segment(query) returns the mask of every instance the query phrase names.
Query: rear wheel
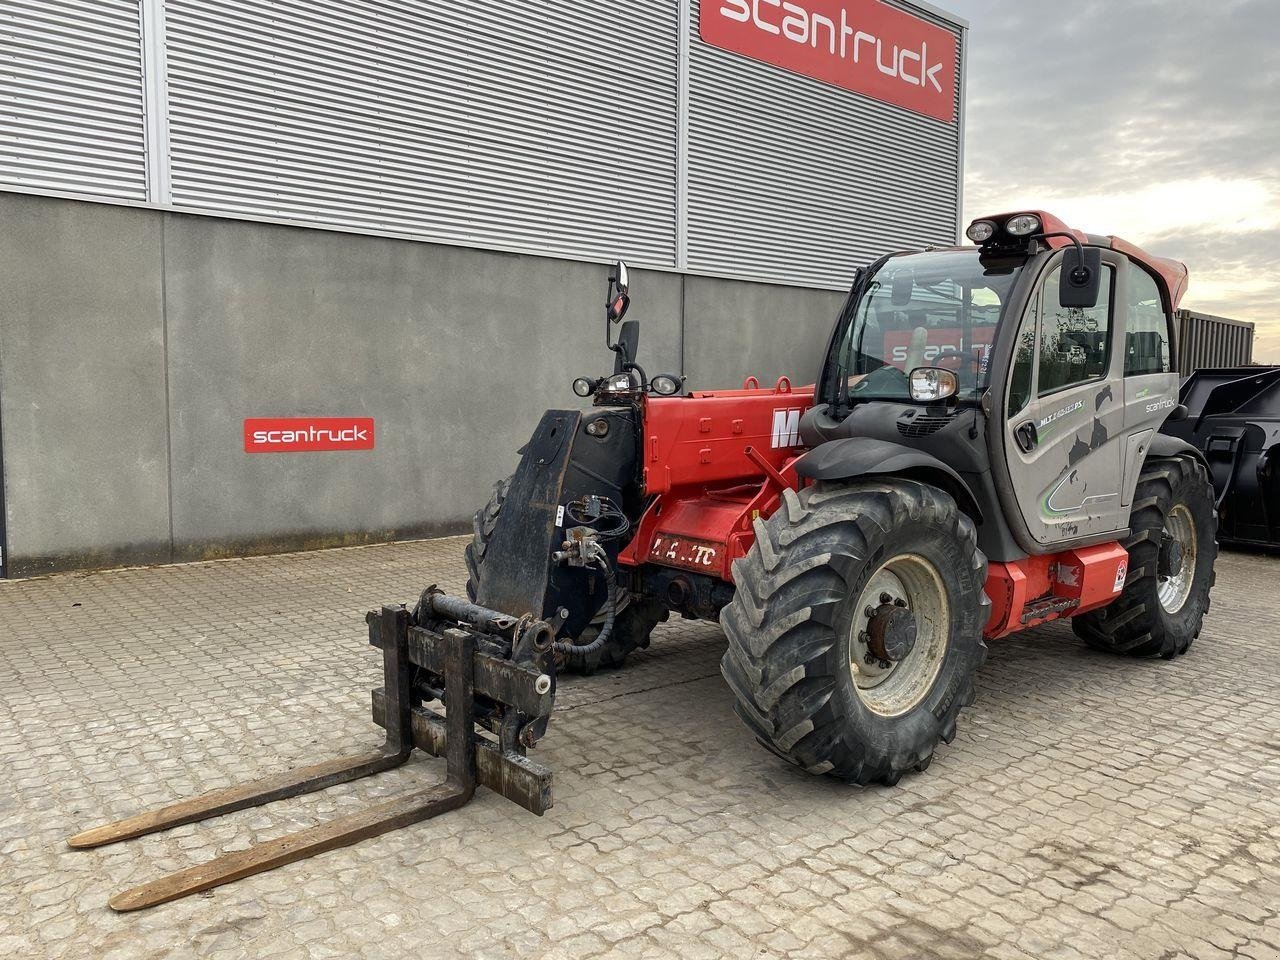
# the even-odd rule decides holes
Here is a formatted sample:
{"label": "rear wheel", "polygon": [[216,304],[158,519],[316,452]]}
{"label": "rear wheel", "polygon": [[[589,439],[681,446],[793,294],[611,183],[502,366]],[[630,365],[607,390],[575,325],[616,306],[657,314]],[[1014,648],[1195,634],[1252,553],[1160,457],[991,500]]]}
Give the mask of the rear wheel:
{"label": "rear wheel", "polygon": [[1145,464],[1135,491],[1129,536],[1121,543],[1129,552],[1129,564],[1124,589],[1112,605],[1073,619],[1074,630],[1091,648],[1138,657],[1160,656],[1168,660],[1185,653],[1199,634],[1209,604],[1215,573],[1217,522],[1213,489],[1204,466],[1192,458],[1154,460]]}
{"label": "rear wheel", "polygon": [[975,527],[943,490],[908,480],[871,480],[839,485],[818,485],[785,495],[783,504],[767,521],[756,521],[756,545],[734,565],[735,598],[720,615],[729,643],[721,669],[736,698],[736,712],[766,748],[809,771],[860,784],[895,783],[906,772],[927,768],[938,742],[953,740],[959,711],[973,700],[973,675],[986,655],[982,635],[990,605],[983,591],[987,561],[977,546]]}
{"label": "rear wheel", "polygon": [[[632,651],[649,647],[651,630],[669,617],[666,608],[657,602],[634,599],[621,587],[615,597],[617,609],[613,631],[603,646],[593,653],[583,654],[569,653],[564,666],[570,671],[589,675],[601,668],[620,668]],[[482,579],[485,556],[499,515],[503,507],[512,479],[508,477],[496,483],[489,502],[475,514],[472,542],[466,546],[465,557],[469,575],[466,587],[467,596],[473,603],[477,599],[477,585]],[[575,645],[584,646],[596,638],[603,621],[601,614],[574,641]]]}

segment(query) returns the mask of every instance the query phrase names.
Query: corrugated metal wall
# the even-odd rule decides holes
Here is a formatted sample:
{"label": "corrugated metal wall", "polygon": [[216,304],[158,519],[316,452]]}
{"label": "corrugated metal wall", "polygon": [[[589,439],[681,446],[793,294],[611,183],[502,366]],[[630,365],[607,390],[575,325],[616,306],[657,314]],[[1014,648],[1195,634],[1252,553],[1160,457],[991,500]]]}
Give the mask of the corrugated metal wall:
{"label": "corrugated metal wall", "polygon": [[1253,362],[1253,344],[1255,328],[1253,324],[1200,313],[1184,309],[1177,312],[1180,375],[1185,376],[1198,368],[1245,366]]}
{"label": "corrugated metal wall", "polygon": [[[713,47],[698,36],[699,0],[541,0],[518,6],[499,0],[445,6],[432,0],[8,0],[0,9],[0,37],[14,54],[0,66],[0,186],[169,204],[181,209],[286,220],[484,247],[602,260],[621,254],[639,265],[824,287],[847,285],[854,267],[889,249],[956,240],[962,124],[945,123]],[[891,1],[929,20],[956,29],[900,0]]]}
{"label": "corrugated metal wall", "polygon": [[[693,0],[691,14],[688,265],[691,269],[826,286],[846,286],[856,267],[894,249],[956,242],[960,186],[960,124],[945,123],[898,108],[705,44],[698,39],[699,1]],[[961,116],[961,85],[957,83],[957,117]]]}
{"label": "corrugated metal wall", "polygon": [[[325,0],[169,0],[167,20],[172,186],[175,204],[391,231],[483,246],[515,247],[599,260],[621,251],[641,263],[671,264],[674,254],[675,18],[670,0],[623,0],[609,5],[608,17],[593,0],[548,0],[534,17],[500,0],[446,6],[438,3]],[[603,41],[615,29],[628,39],[619,61],[606,55]]]}
{"label": "corrugated metal wall", "polygon": [[29,190],[44,190],[131,200],[146,200],[146,175],[140,9],[138,0],[5,0],[0,6],[0,182]]}

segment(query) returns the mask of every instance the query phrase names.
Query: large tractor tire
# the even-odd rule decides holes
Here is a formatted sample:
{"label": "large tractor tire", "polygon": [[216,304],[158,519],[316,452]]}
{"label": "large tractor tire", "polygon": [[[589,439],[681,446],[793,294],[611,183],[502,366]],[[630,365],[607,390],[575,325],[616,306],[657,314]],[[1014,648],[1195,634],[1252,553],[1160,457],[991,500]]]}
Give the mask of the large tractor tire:
{"label": "large tractor tire", "polygon": [[1130,533],[1121,543],[1129,552],[1127,577],[1121,594],[1107,607],[1073,619],[1075,633],[1094,649],[1131,656],[1171,659],[1186,653],[1199,634],[1210,605],[1210,592],[1215,580],[1217,515],[1213,488],[1206,469],[1196,459],[1188,458],[1149,460],[1140,474],[1132,507]]}
{"label": "large tractor tire", "polygon": [[937,488],[909,480],[879,479],[840,484],[822,484],[786,494],[781,507],[767,520],[755,522],[756,544],[733,567],[737,594],[720,616],[729,643],[721,669],[736,698],[736,712],[766,748],[806,770],[857,784],[895,784],[903,774],[927,768],[939,741],[952,742],[960,710],[974,701],[974,675],[986,656],[983,633],[991,605],[983,590],[988,562],[978,547],[974,525],[949,495]]}
{"label": "large tractor tire", "polygon": [[[625,589],[619,588],[615,597],[616,611],[613,630],[604,645],[592,653],[584,654],[569,653],[564,666],[572,672],[589,675],[601,668],[621,668],[631,651],[649,647],[651,630],[659,623],[667,620],[668,612],[664,606],[655,602],[631,597]],[[475,514],[472,542],[466,546],[465,557],[468,570],[467,596],[474,603],[476,599],[476,584],[480,581],[487,547],[508,492],[511,478],[507,478],[496,483],[489,502]],[[575,645],[585,646],[597,637],[604,617],[597,617],[574,641]]]}

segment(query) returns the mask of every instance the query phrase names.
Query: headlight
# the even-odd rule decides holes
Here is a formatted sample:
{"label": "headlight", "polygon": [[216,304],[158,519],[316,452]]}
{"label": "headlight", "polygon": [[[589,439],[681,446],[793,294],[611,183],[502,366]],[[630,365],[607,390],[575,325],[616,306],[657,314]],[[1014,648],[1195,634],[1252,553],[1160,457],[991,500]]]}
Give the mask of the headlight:
{"label": "headlight", "polygon": [[980,244],[984,243],[993,237],[996,231],[996,225],[990,221],[981,220],[973,222],[966,231],[966,236],[975,243]]}
{"label": "headlight", "polygon": [[1039,218],[1030,214],[1022,214],[1010,218],[1006,223],[1005,228],[1008,233],[1017,237],[1024,237],[1041,231],[1042,225]]}
{"label": "headlight", "polygon": [[958,380],[953,372],[941,368],[931,367],[923,367],[912,370],[910,376],[910,391],[912,399],[919,402],[931,402],[943,400],[954,395],[958,388]]}
{"label": "headlight", "polygon": [[630,373],[620,373],[606,378],[599,383],[598,391],[605,393],[616,393],[629,392],[634,388],[635,384]]}
{"label": "headlight", "polygon": [[578,378],[573,381],[572,389],[574,393],[580,397],[586,398],[592,395],[595,391],[599,381],[587,378]]}
{"label": "headlight", "polygon": [[680,378],[671,374],[660,374],[653,377],[650,383],[650,387],[655,394],[663,396],[672,396],[680,392],[682,384]]}

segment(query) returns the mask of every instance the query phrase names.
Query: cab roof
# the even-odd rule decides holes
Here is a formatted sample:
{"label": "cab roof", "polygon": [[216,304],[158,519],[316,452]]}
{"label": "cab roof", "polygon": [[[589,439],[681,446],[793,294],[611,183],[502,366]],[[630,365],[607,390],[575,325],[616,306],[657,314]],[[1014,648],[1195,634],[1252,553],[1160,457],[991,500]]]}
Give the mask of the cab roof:
{"label": "cab roof", "polygon": [[[1013,217],[1028,213],[1040,218],[1043,234],[1068,234],[1084,244],[1108,248],[1128,256],[1140,263],[1157,278],[1167,295],[1172,309],[1177,310],[1187,289],[1189,277],[1188,267],[1180,261],[1154,256],[1145,250],[1119,237],[1091,235],[1070,227],[1059,218],[1045,211],[1023,210],[1014,212],[976,218],[978,220],[990,221],[1000,226]],[[1053,249],[1059,249],[1072,243],[1066,236],[1048,237],[1043,241]]]}

